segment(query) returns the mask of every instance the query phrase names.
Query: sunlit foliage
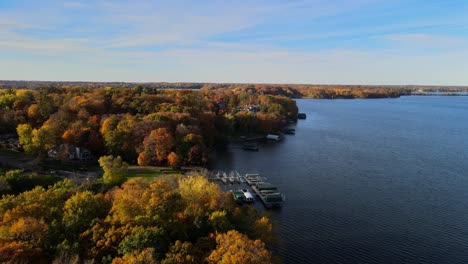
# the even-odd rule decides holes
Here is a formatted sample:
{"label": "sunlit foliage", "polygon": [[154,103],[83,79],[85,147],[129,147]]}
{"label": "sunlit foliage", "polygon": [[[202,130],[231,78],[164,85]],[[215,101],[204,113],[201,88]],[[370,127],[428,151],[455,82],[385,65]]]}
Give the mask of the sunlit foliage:
{"label": "sunlit foliage", "polygon": [[40,187],[15,195],[5,195],[0,200],[0,261],[14,263],[49,262],[60,263],[187,263],[268,263],[271,259],[271,254],[267,251],[265,243],[271,235],[271,225],[267,218],[260,216],[252,206],[237,207],[231,196],[223,192],[215,185],[202,176],[191,176],[176,175],[150,181],[143,178],[134,178],[104,193],[97,193],[86,191],[67,180],[58,183],[47,188]]}
{"label": "sunlit foliage", "polygon": [[[290,121],[297,119],[297,107],[294,101],[284,96],[280,89],[272,89],[259,86],[231,86],[193,90],[156,90],[140,86],[133,89],[109,87],[101,88],[63,87],[45,87],[38,90],[12,90],[0,91],[0,123],[5,132],[16,132],[19,137],[19,142],[24,151],[34,157],[45,158],[49,150],[62,144],[66,144],[89,149],[95,157],[106,155],[121,156],[123,160],[131,164],[152,165],[203,165],[208,161],[208,151],[216,144],[224,142],[230,137],[245,133],[268,133],[277,132]],[[177,155],[179,162],[170,164],[168,156],[172,151]]]}
{"label": "sunlit foliage", "polygon": [[100,166],[104,170],[103,179],[104,183],[113,185],[122,183],[125,179],[124,175],[127,171],[128,167],[127,163],[122,161],[122,158],[119,156],[115,157],[111,155],[105,156],[100,157],[98,161]]}
{"label": "sunlit foliage", "polygon": [[268,264],[272,263],[271,254],[265,247],[265,244],[259,240],[250,240],[247,236],[235,231],[229,231],[226,233],[221,233],[216,236],[217,247],[211,253],[207,259],[209,263],[218,264]]}

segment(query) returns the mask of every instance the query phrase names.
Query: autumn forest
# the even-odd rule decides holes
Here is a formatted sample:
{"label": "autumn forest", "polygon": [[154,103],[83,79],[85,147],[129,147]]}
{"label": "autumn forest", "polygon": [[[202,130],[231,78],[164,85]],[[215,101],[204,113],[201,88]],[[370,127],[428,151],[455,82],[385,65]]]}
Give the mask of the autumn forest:
{"label": "autumn forest", "polygon": [[[0,91],[0,124],[4,134],[17,134],[20,149],[39,164],[46,159],[69,160],[69,145],[88,150],[104,171],[103,180],[80,183],[67,179],[56,182],[41,182],[44,175],[4,166],[0,174],[0,191],[3,195],[0,201],[0,261],[14,263],[28,262],[43,263],[271,263],[274,259],[268,249],[273,240],[271,223],[251,206],[237,206],[230,194],[222,192],[217,185],[208,181],[202,174],[193,172],[189,176],[176,173],[155,178],[134,178],[127,180],[123,176],[128,165],[150,165],[178,167],[185,165],[205,166],[211,149],[241,135],[260,134],[276,132],[289,122],[296,120],[298,111],[294,101],[284,96],[259,92],[246,86],[235,89],[163,90],[139,86],[134,88],[48,87],[37,89],[6,89]],[[56,156],[51,156],[51,150],[55,151]]]}

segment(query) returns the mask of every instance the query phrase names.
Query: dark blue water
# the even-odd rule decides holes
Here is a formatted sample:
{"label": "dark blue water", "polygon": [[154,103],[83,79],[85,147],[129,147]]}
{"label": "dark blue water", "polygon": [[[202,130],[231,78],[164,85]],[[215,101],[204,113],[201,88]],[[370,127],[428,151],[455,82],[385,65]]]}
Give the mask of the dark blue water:
{"label": "dark blue water", "polygon": [[468,263],[468,97],[410,97],[394,99],[352,100],[297,100],[299,110],[307,114],[307,119],[298,121],[295,136],[286,136],[285,141],[263,145],[258,153],[233,149],[219,155],[214,165],[215,169],[236,169],[241,172],[257,172],[263,174],[286,195],[287,201],[281,210],[271,212],[271,218],[277,226],[277,232],[280,238],[276,250],[285,263]]}

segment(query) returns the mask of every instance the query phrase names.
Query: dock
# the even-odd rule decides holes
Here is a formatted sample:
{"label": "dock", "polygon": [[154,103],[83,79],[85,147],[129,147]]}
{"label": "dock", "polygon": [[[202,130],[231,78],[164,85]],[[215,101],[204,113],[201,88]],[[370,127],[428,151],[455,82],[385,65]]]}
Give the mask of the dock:
{"label": "dock", "polygon": [[228,172],[220,171],[214,171],[210,172],[207,176],[208,180],[212,181],[216,181],[220,182],[224,184],[231,184],[247,182],[243,178],[236,170]]}
{"label": "dock", "polygon": [[[234,200],[240,204],[245,203],[253,203],[255,200],[253,195],[259,199],[263,203],[266,208],[281,208],[285,200],[285,196],[272,184],[267,182],[267,178],[255,173],[249,173],[242,175],[235,170],[227,172],[223,171],[213,171],[207,174],[208,180],[220,182],[223,185],[227,185],[239,188],[238,190],[231,190]],[[248,189],[252,189],[251,193]]]}
{"label": "dock", "polygon": [[246,174],[245,177],[247,182],[251,187],[253,191],[259,198],[265,206],[267,208],[277,208],[282,207],[283,203],[284,203],[285,199],[284,195],[278,191],[277,187],[270,183],[265,182],[266,178],[262,177],[258,174]]}

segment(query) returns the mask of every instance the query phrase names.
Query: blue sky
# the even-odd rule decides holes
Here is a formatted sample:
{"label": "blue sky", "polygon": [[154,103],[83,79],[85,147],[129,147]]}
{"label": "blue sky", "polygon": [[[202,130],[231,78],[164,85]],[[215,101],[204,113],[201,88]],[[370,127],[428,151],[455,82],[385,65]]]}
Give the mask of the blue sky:
{"label": "blue sky", "polygon": [[133,81],[208,82],[302,83],[337,84],[403,84],[468,85],[468,2],[464,0],[314,0],[283,1],[275,0],[221,1],[123,1],[119,0],[107,1],[0,0],[0,79],[43,80]]}

